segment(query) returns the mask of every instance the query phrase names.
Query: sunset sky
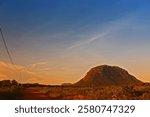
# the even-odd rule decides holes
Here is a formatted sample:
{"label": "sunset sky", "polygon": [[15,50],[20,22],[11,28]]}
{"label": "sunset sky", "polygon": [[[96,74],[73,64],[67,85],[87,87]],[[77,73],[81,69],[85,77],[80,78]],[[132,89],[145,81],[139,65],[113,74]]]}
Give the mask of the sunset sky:
{"label": "sunset sky", "polygon": [[[60,84],[65,82],[69,82],[73,83],[84,77],[88,70],[93,67],[104,64],[119,66],[125,69],[142,81],[150,81],[150,9],[150,0],[0,0],[0,26],[2,29],[14,62],[22,73],[22,77],[21,81],[28,82],[32,81],[34,78],[34,82],[38,82],[52,84]],[[8,74],[6,70],[11,71],[10,76],[16,78],[14,74],[19,74],[18,71],[12,69],[1,38],[0,36],[0,79],[6,78]]]}

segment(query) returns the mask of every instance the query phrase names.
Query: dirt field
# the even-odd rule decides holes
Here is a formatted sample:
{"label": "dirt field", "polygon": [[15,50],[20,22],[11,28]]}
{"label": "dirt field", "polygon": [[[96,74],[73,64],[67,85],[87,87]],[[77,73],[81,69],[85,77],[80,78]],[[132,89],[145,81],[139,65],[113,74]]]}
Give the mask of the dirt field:
{"label": "dirt field", "polygon": [[150,85],[143,85],[139,86],[120,86],[102,87],[83,87],[65,86],[51,86],[39,87],[41,86],[33,87],[26,87],[22,89],[22,95],[20,99],[23,100],[150,100]]}
{"label": "dirt field", "polygon": [[26,100],[49,100],[50,98],[46,95],[44,95],[46,94],[41,92],[35,88],[23,88],[21,94],[22,92],[21,98],[19,99]]}

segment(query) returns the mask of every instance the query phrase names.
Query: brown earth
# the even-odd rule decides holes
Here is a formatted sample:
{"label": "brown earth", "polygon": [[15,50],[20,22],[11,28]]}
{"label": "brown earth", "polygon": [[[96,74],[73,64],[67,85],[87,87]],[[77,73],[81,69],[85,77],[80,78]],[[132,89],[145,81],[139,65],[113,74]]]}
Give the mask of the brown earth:
{"label": "brown earth", "polygon": [[87,87],[69,86],[48,86],[42,87],[44,86],[32,87],[24,87],[22,90],[22,95],[21,99],[24,100],[150,100],[150,84],[143,84],[141,85],[123,86],[110,86],[92,87]]}
{"label": "brown earth", "polygon": [[24,100],[48,100],[51,99],[47,96],[46,95],[46,94],[41,92],[38,90],[34,88],[25,88],[23,89],[22,90],[22,94],[21,99]]}

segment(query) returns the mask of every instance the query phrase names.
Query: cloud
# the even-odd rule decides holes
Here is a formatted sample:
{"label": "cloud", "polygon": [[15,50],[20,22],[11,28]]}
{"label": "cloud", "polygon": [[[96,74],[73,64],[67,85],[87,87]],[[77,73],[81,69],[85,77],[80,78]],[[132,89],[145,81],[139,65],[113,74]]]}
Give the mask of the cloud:
{"label": "cloud", "polygon": [[108,34],[108,32],[104,32],[104,33],[99,34],[92,37],[83,41],[80,41],[76,44],[74,44],[67,49],[72,49],[76,48],[87,45],[97,40],[101,39]]}
{"label": "cloud", "polygon": [[35,72],[39,75],[42,73],[44,73],[48,71],[51,71],[52,69],[47,62],[36,62],[38,63],[31,64],[26,67],[27,70]]}
{"label": "cloud", "polygon": [[[131,29],[131,25],[133,25],[135,21],[136,17],[135,12],[132,12],[124,16],[114,20],[110,21],[106,24],[105,23],[105,27],[100,28],[102,27],[100,25],[98,29],[97,27],[94,32],[97,34],[92,36],[93,35],[90,35],[91,34],[93,34],[89,32],[89,35],[90,38],[86,38],[81,40],[81,39],[78,41],[72,44],[68,49],[73,49],[84,46],[88,45],[95,41],[105,39],[107,35],[108,36],[109,35],[110,36],[119,35],[118,33],[122,28],[122,31],[125,27],[129,26]],[[135,28],[135,25],[134,26]]]}
{"label": "cloud", "polygon": [[10,64],[5,62],[0,61],[0,80],[5,80],[9,79],[10,80],[14,79],[20,82],[25,83],[25,82],[28,83],[37,83],[35,82],[44,83],[45,81],[45,79],[37,75],[37,73],[32,71],[27,70],[26,68],[22,66],[16,65],[14,66],[18,69],[16,69]]}
{"label": "cloud", "polygon": [[32,69],[34,69],[42,65],[46,65],[48,63],[46,62],[37,62],[39,63],[35,63],[28,66]]}

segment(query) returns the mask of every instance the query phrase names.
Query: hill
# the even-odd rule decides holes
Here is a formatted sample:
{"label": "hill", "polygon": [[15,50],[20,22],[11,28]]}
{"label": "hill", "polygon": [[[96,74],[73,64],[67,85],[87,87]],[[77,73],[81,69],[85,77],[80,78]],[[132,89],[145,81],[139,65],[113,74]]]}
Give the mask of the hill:
{"label": "hill", "polygon": [[75,85],[82,86],[101,86],[118,85],[125,85],[134,84],[138,84],[143,83],[135,77],[131,75],[125,70],[119,67],[115,66],[101,65],[102,66],[98,66],[93,68],[88,72],[86,76],[76,83],[75,84]]}

